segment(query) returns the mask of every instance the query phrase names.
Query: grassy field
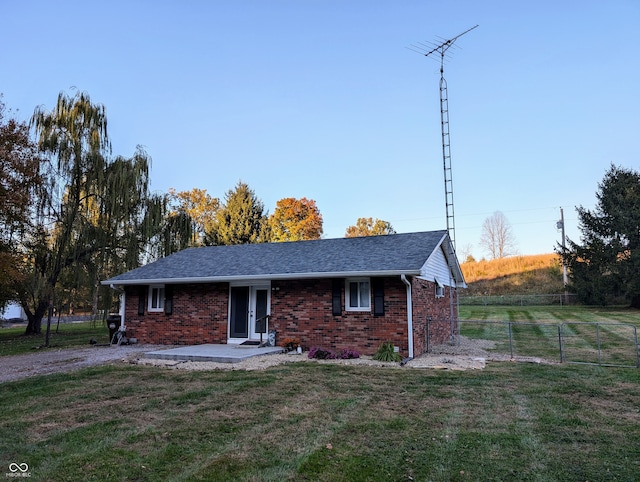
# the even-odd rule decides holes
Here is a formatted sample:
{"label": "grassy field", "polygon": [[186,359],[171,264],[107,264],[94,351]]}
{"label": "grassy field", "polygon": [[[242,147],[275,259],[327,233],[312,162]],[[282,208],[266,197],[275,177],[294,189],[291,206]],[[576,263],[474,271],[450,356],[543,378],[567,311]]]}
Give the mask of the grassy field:
{"label": "grassy field", "polygon": [[469,261],[461,264],[462,271],[469,286],[461,295],[466,296],[490,296],[562,293],[564,289],[560,257],[555,254],[541,254],[543,255],[515,256],[493,260]]}
{"label": "grassy field", "polygon": [[[258,481],[378,481],[424,480],[441,481],[529,480],[533,481],[580,480],[637,480],[640,469],[640,370],[580,365],[545,365],[525,363],[490,362],[484,370],[460,372],[401,368],[354,367],[303,363],[281,366],[262,371],[224,371],[192,372],[143,366],[115,365],[3,383],[0,392],[0,467],[27,463],[32,480],[168,481],[227,480]],[[487,327],[504,325],[504,321],[524,321],[536,335],[534,346],[545,346],[547,324],[577,322],[639,323],[636,310],[530,307],[461,307],[463,326],[469,328],[467,335],[488,338]],[[92,336],[106,342],[107,329],[82,323],[63,325],[51,341],[54,346],[86,346]],[[0,330],[0,347],[3,354],[28,351],[42,343],[14,328]],[[593,343],[580,324],[572,326],[580,343]],[[474,324],[471,320],[494,322]]]}
{"label": "grassy field", "polygon": [[640,327],[640,311],[636,309],[613,307],[555,306],[460,306],[459,315],[461,320],[468,320],[499,321],[553,323],[573,322],[630,323]]}
{"label": "grassy field", "polygon": [[[81,346],[89,347],[89,340],[94,339],[99,343],[109,343],[109,329],[100,321],[94,322],[90,321],[77,323],[61,323],[57,329],[56,324],[52,323],[50,337],[50,348],[60,349]],[[44,320],[41,335],[24,336],[25,326],[17,326],[0,329],[0,356],[23,354],[32,352],[43,347],[45,343],[46,320]]]}
{"label": "grassy field", "polygon": [[411,369],[333,366],[307,363],[282,366],[256,372],[234,371],[191,372],[140,366],[109,366],[3,384],[0,393],[0,465],[28,463],[31,480],[170,481],[225,480],[268,481],[372,481],[431,480],[435,481],[496,480],[566,481],[637,480],[640,469],[640,370],[580,366],[495,363],[480,371],[456,372]]}
{"label": "grassy field", "polygon": [[638,366],[637,332],[640,327],[640,312],[634,309],[569,306],[562,307],[532,306],[524,307],[460,306],[461,334],[470,338],[480,338],[496,342],[495,352],[507,353],[513,356],[538,357],[553,361],[560,361],[576,363],[597,363],[607,365]]}

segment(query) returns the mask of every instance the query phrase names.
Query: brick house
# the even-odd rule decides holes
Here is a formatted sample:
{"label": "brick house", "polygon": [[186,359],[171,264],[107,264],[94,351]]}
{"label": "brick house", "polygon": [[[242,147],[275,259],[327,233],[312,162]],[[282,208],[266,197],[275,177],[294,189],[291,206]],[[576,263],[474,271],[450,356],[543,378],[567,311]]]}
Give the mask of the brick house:
{"label": "brick house", "polygon": [[[353,348],[364,354],[373,354],[382,341],[393,341],[403,357],[414,357],[426,351],[428,344],[444,343],[457,333],[457,288],[467,287],[446,230],[367,237],[331,239],[307,241],[190,248],[102,282],[121,292],[121,318],[129,337],[135,337],[142,343],[182,345],[240,343],[258,339],[275,329],[278,342],[286,337],[299,338],[305,351],[314,345],[332,349]],[[429,338],[427,342],[427,323],[429,319]]]}

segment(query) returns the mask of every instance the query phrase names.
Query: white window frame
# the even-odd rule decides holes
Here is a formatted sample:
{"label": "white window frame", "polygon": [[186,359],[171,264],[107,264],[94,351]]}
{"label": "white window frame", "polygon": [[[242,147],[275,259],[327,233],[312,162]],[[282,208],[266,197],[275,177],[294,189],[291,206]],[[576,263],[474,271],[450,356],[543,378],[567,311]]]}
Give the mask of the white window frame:
{"label": "white window frame", "polygon": [[[149,285],[148,296],[148,312],[164,312],[165,292],[165,285]],[[157,305],[154,307],[153,305]]]}
{"label": "white window frame", "polygon": [[[371,285],[370,278],[347,278],[345,281],[345,311],[367,312],[371,312]],[[358,283],[358,300],[356,300],[357,306],[351,306],[351,283]],[[367,283],[367,288],[366,292],[363,292],[361,283]]]}

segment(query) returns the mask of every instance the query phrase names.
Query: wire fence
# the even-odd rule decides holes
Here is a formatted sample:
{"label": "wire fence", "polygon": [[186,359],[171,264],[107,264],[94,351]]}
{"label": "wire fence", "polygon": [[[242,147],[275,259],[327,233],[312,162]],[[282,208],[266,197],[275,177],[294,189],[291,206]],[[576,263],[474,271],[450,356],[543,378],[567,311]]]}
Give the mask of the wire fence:
{"label": "wire fence", "polygon": [[459,304],[465,306],[554,306],[575,305],[579,303],[575,294],[549,294],[535,295],[517,294],[515,295],[487,296],[459,296]]}
{"label": "wire fence", "polygon": [[[577,322],[553,323],[478,321],[466,320],[459,322],[460,334],[467,339],[489,341],[492,346],[490,353],[507,355],[511,358],[537,358],[564,363],[598,365],[603,366],[640,368],[640,355],[636,325],[617,323]],[[427,340],[432,332],[431,322],[427,322]]]}

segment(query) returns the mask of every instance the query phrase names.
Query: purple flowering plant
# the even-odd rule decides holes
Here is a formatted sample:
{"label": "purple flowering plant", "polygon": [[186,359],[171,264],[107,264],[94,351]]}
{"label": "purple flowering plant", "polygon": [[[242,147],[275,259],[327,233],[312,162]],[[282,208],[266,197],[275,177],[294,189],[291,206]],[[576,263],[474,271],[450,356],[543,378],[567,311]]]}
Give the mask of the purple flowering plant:
{"label": "purple flowering plant", "polygon": [[340,353],[336,353],[330,350],[327,350],[320,347],[314,346],[309,350],[308,355],[308,359],[348,359],[359,358],[360,356],[359,352],[355,350],[344,348]]}

